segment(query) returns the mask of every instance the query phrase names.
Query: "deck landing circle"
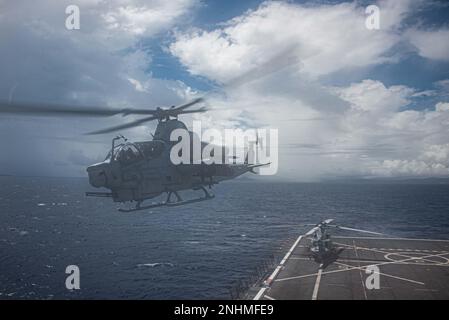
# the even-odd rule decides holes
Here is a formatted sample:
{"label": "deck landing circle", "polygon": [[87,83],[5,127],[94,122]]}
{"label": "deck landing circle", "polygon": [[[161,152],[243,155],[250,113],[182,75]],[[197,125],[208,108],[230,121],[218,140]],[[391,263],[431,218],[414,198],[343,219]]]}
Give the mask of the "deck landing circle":
{"label": "deck landing circle", "polygon": [[[385,259],[392,261],[396,261],[402,264],[416,264],[425,266],[428,265],[449,265],[449,259],[445,257],[441,256],[434,256],[428,257],[429,253],[424,252],[410,251],[401,251],[399,252],[392,252],[385,255]],[[410,259],[405,262],[400,262],[405,259]],[[412,259],[411,258],[417,257],[416,259]],[[426,257],[424,259],[421,257]]]}

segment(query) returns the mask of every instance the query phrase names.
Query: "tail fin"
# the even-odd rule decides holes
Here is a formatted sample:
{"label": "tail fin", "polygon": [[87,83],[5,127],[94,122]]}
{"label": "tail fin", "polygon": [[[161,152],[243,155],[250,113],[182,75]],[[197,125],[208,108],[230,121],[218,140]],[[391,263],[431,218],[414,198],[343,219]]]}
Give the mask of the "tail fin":
{"label": "tail fin", "polygon": [[[256,148],[259,144],[259,136],[256,132],[256,141],[254,142],[250,142],[249,145],[250,146],[248,151],[245,157],[244,165],[245,164],[249,165],[249,159],[248,161],[249,155],[249,153],[252,149],[252,145],[255,144],[256,146]],[[255,155],[256,158],[257,153],[256,149],[255,152],[256,150]],[[262,144],[261,142],[261,146],[262,148]]]}

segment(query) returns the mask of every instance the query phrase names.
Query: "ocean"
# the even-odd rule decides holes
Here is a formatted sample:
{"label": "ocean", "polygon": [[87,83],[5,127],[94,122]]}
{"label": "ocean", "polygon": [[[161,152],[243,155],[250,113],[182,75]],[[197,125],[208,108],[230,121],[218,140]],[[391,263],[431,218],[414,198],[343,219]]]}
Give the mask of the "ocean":
{"label": "ocean", "polygon": [[[93,191],[85,178],[54,178],[0,177],[0,299],[213,299],[230,298],[234,289],[254,278],[255,270],[282,256],[300,234],[308,229],[301,224],[317,223],[326,218],[334,218],[337,224],[384,233],[388,235],[404,237],[449,239],[449,184],[389,183],[271,183],[245,180],[225,182],[214,187],[215,199],[179,207],[160,208],[133,213],[122,213],[116,210],[120,205],[107,198],[86,198],[84,191]],[[68,290],[65,285],[66,275],[65,270],[68,265],[77,265],[80,270],[80,290]]]}

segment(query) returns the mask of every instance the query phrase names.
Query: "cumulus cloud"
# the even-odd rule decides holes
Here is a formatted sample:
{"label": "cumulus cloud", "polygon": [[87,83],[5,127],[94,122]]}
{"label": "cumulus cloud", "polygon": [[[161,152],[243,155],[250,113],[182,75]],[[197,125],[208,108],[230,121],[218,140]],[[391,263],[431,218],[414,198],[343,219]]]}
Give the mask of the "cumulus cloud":
{"label": "cumulus cloud", "polygon": [[425,30],[418,30],[414,29],[407,32],[407,36],[411,44],[415,46],[417,50],[419,55],[425,58],[444,61],[449,61],[449,29],[447,28],[429,31]]}
{"label": "cumulus cloud", "polygon": [[263,127],[278,128],[280,147],[278,178],[297,180],[315,180],[339,177],[356,176],[372,177],[377,176],[428,176],[447,175],[447,164],[442,156],[437,159],[437,152],[440,145],[445,149],[449,139],[449,103],[439,102],[432,109],[412,110],[406,108],[414,98],[415,89],[401,85],[387,86],[379,81],[367,79],[344,87],[322,87],[323,92],[336,95],[335,101],[344,100],[349,107],[337,113],[332,113],[314,108],[302,101],[300,96],[294,99],[291,92],[286,96],[275,95],[259,90],[258,86],[245,87],[244,93],[232,93],[224,100],[216,99],[212,103],[219,110],[212,113],[198,116],[205,124],[215,128],[226,127],[241,127],[245,125],[239,120],[243,113],[246,120],[251,119],[249,127]]}
{"label": "cumulus cloud", "polygon": [[[399,84],[392,85],[364,76],[353,81],[334,84],[327,81],[340,72],[348,74],[369,70],[378,65],[396,63],[402,54],[397,48],[408,41],[415,47],[418,54],[432,60],[447,61],[446,30],[405,29],[404,21],[416,2],[408,1],[378,1],[381,12],[380,30],[368,30],[365,26],[365,8],[356,2],[349,3],[304,5],[278,1],[265,3],[209,30],[203,30],[182,25],[198,2],[194,0],[164,1],[160,0],[60,1],[41,0],[32,12],[27,1],[0,2],[0,71],[0,97],[5,99],[123,107],[148,107],[172,105],[192,98],[199,93],[182,82],[154,78],[149,71],[153,60],[146,43],[174,30],[172,42],[163,41],[169,50],[192,75],[202,77],[222,85],[223,92],[214,92],[207,95],[212,112],[192,116],[203,121],[203,128],[266,127],[279,129],[279,174],[276,178],[299,180],[314,180],[346,176],[447,176],[449,127],[448,80],[441,80],[431,88],[414,88]],[[70,171],[84,176],[85,164],[108,151],[110,136],[85,139],[80,133],[123,122],[123,118],[94,122],[87,119],[55,120],[35,120],[6,117],[1,119],[0,135],[17,137],[5,147],[17,154],[16,160],[0,155],[0,167],[5,171],[26,167],[28,158],[35,157],[34,165],[41,173],[66,174]],[[65,7],[69,4],[79,4],[81,11],[81,30],[69,31],[65,29]],[[147,136],[147,129],[140,127],[126,132],[131,139]],[[434,105],[419,105],[419,99],[432,96]],[[52,166],[56,160],[59,168]]]}
{"label": "cumulus cloud", "polygon": [[373,31],[366,28],[364,7],[360,7],[355,3],[344,3],[333,5],[308,6],[281,2],[266,2],[259,7],[229,21],[222,27],[211,31],[197,30],[178,34],[177,39],[170,47],[171,52],[186,66],[192,74],[202,75],[214,80],[225,81],[272,58],[283,48],[295,46],[292,53],[302,62],[301,71],[313,76],[318,76],[331,73],[342,69],[373,65],[393,60],[388,52],[401,38],[392,31],[400,24],[410,1],[386,1],[380,3],[382,14],[382,26],[380,30]]}
{"label": "cumulus cloud", "polygon": [[[187,88],[178,82],[153,78],[148,71],[152,64],[151,52],[139,43],[143,36],[148,41],[171,28],[197,4],[197,0],[161,1],[118,0],[108,1],[62,1],[40,0],[32,4],[28,1],[0,1],[0,100],[29,101],[37,103],[49,103],[122,107],[146,107],[165,106],[183,102],[184,96],[180,93]],[[85,175],[85,168],[80,166],[81,162],[72,163],[74,151],[82,150],[87,159],[96,159],[110,143],[108,136],[96,138],[96,143],[89,143],[89,139],[81,134],[98,128],[116,124],[125,119],[64,119],[44,118],[34,119],[3,116],[1,120],[0,135],[14,137],[8,152],[0,154],[1,171],[29,174],[40,174]],[[69,30],[65,29],[66,7],[74,4],[80,7],[80,30]],[[146,128],[137,128],[128,132],[130,136],[149,136]],[[51,165],[55,161],[71,164],[63,170]],[[47,137],[54,137],[53,140],[36,138],[36,134]],[[27,145],[21,150],[14,148],[14,144]],[[31,165],[22,159],[36,159]]]}
{"label": "cumulus cloud", "polygon": [[425,150],[419,155],[417,159],[407,160],[393,159],[395,160],[385,160],[381,162],[379,167],[375,168],[373,171],[376,175],[387,176],[389,177],[394,176],[401,176],[412,177],[421,176],[425,177],[442,176],[449,177],[449,144],[444,144],[442,145],[431,145],[425,148]]}
{"label": "cumulus cloud", "polygon": [[[312,180],[346,176],[394,176],[406,171],[411,175],[425,175],[446,174],[444,161],[436,163],[427,156],[431,150],[448,144],[448,114],[445,101],[441,101],[430,109],[422,105],[410,110],[410,104],[423,97],[443,98],[445,82],[437,83],[433,89],[421,90],[398,84],[388,86],[380,81],[367,79],[341,86],[334,86],[322,83],[324,79],[332,79],[332,74],[368,69],[380,64],[395,63],[401,58],[401,52],[395,49],[413,38],[403,36],[412,32],[406,30],[404,21],[417,3],[409,1],[378,1],[381,12],[380,30],[368,30],[365,26],[365,8],[353,3],[309,5],[280,2],[267,2],[211,30],[192,29],[186,32],[178,32],[169,49],[191,73],[221,83],[228,83],[258,68],[269,72],[269,77],[256,77],[255,81],[226,89],[225,97],[212,97],[209,103],[219,110],[211,114],[198,116],[211,126],[242,126],[241,116],[251,120],[250,125],[279,128],[280,153],[279,178]],[[276,56],[283,56],[281,68],[277,68]],[[273,73],[265,65],[275,65],[279,72]],[[291,64],[284,69],[286,62]]]}
{"label": "cumulus cloud", "polygon": [[375,113],[381,112],[384,113],[396,112],[402,107],[406,106],[410,102],[409,99],[414,90],[405,86],[399,85],[386,88],[384,84],[380,82],[367,79],[343,89],[337,90],[342,98],[350,102],[353,110]]}
{"label": "cumulus cloud", "polygon": [[108,29],[115,31],[121,31],[135,35],[142,36],[142,35],[151,36],[166,29],[175,24],[177,19],[181,19],[192,7],[195,1],[189,0],[173,0],[171,1],[157,0],[146,1],[139,0],[135,1],[112,1],[113,5],[109,4],[111,9],[101,15],[105,21]]}
{"label": "cumulus cloud", "polygon": [[435,108],[437,112],[442,112],[449,111],[449,103],[446,103],[440,102],[436,104]]}
{"label": "cumulus cloud", "polygon": [[414,90],[404,86],[393,86],[387,87],[378,81],[365,80],[347,87],[339,89],[341,96],[351,102],[351,108],[343,120],[347,133],[342,136],[345,145],[357,144],[366,148],[382,142],[382,146],[372,150],[367,154],[365,149],[357,155],[362,156],[364,152],[367,157],[362,157],[365,166],[360,168],[360,174],[372,175],[393,176],[401,175],[416,176],[448,175],[447,149],[449,116],[449,103],[438,102],[433,109],[415,110],[401,110],[412,99]]}

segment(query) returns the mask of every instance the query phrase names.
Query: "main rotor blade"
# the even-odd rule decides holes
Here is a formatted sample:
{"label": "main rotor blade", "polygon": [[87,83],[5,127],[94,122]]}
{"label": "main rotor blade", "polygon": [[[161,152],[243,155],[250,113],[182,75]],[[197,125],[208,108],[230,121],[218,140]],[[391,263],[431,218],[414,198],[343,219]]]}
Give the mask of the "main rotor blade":
{"label": "main rotor blade", "polygon": [[340,226],[335,226],[336,228],[345,230],[358,232],[370,234],[377,235],[384,235],[386,234],[375,232],[359,229],[352,228]]}
{"label": "main rotor blade", "polygon": [[[141,124],[149,121],[163,118],[165,116],[156,115],[158,116],[152,116],[144,118],[128,123],[121,125],[116,126],[87,133],[87,135],[102,134],[129,128],[135,127],[141,125]],[[201,109],[184,111],[177,113],[176,115],[180,114],[193,113],[198,113],[207,111],[206,107]]]}
{"label": "main rotor blade", "polygon": [[202,107],[202,108],[195,110],[188,110],[179,112],[176,114],[180,114],[197,113],[202,113],[208,111],[208,110],[206,107]]}
{"label": "main rotor blade", "polygon": [[120,130],[134,127],[138,126],[143,123],[153,120],[158,119],[158,117],[152,116],[144,118],[135,121],[120,125],[103,129],[87,133],[85,134],[90,135],[101,134],[108,133]]}
{"label": "main rotor blade", "polygon": [[[189,102],[173,109],[138,109],[130,108],[116,109],[94,106],[79,106],[65,105],[47,104],[15,103],[0,101],[0,113],[23,115],[46,116],[96,116],[94,117],[111,116],[122,114],[123,116],[132,115],[151,115],[159,117],[163,117],[167,114],[175,116],[185,109],[203,101],[203,98],[197,98]],[[195,111],[199,113],[204,111]]]}
{"label": "main rotor blade", "polygon": [[187,108],[196,104],[204,101],[204,98],[200,97],[201,98],[197,98],[185,104],[178,106],[171,110],[179,110],[177,111],[183,110]]}
{"label": "main rotor blade", "polygon": [[197,98],[185,104],[167,109],[162,109],[160,108],[151,110],[145,109],[123,109],[123,115],[128,115],[132,114],[139,115],[151,115],[162,118],[168,116],[166,115],[175,116],[181,113],[186,113],[184,112],[179,112],[187,108],[203,101],[204,101],[204,98]]}
{"label": "main rotor blade", "polygon": [[17,114],[31,115],[42,116],[62,115],[71,116],[111,116],[119,114],[124,112],[123,110],[113,109],[103,107],[83,106],[58,105],[52,104],[40,104],[18,103],[12,103],[0,101],[0,113]]}
{"label": "main rotor blade", "polygon": [[[0,101],[0,113],[23,115],[48,116],[81,116],[94,117],[111,116],[120,114],[125,115],[152,115],[158,118],[162,118],[166,116],[176,116],[182,111],[187,108],[205,100],[208,95],[214,92],[214,89],[203,96],[204,97],[197,98],[189,102],[171,109],[158,109],[154,110],[126,108],[122,109],[113,109],[105,107],[91,106],[58,105],[52,104],[33,104],[21,102],[13,103],[5,101]],[[283,50],[263,64],[252,69],[222,85],[222,91],[234,87],[262,78],[299,62],[294,53],[296,49],[297,45],[293,45]],[[193,111],[188,113],[203,112],[204,111]]]}

